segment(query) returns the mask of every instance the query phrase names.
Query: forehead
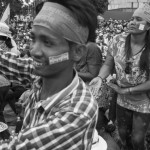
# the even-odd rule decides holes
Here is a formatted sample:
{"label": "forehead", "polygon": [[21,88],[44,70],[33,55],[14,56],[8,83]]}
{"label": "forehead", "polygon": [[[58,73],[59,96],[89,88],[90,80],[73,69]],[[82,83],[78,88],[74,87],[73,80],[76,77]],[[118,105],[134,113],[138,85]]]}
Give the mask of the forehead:
{"label": "forehead", "polygon": [[57,32],[51,28],[51,30],[49,27],[49,29],[45,27],[36,25],[35,24],[32,28],[31,33],[32,34],[37,37],[44,37],[57,41],[64,41],[65,40],[62,36],[62,35]]}
{"label": "forehead", "polygon": [[51,29],[53,28],[49,29],[48,28],[41,26],[36,25],[32,27],[31,33],[33,33],[35,35],[40,36],[41,35],[46,36],[50,37],[48,36],[56,38],[61,38],[60,34],[56,32],[54,31],[56,30]]}

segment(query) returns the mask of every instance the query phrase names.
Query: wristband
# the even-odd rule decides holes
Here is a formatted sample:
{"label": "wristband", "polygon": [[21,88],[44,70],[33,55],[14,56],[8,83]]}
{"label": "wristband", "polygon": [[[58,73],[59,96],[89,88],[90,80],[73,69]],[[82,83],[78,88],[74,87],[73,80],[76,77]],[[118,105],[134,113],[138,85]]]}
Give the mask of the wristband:
{"label": "wristband", "polygon": [[103,82],[103,78],[102,77],[98,75],[97,77],[99,77]]}

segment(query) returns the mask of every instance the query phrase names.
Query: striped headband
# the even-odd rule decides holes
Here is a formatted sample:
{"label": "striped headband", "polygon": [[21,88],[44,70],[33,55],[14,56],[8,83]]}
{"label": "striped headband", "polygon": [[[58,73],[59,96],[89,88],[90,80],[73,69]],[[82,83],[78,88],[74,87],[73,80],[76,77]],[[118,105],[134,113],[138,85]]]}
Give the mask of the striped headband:
{"label": "striped headband", "polygon": [[59,4],[50,2],[45,2],[41,10],[37,16],[35,18],[33,23],[34,27],[36,25],[42,26],[49,29],[53,29],[55,32],[59,34],[67,40],[74,42],[78,44],[84,44],[86,43],[88,38],[89,32],[88,28],[86,27],[81,26],[73,16],[70,10]]}
{"label": "striped headband", "polygon": [[142,18],[146,21],[150,23],[150,5],[146,4],[143,4],[142,6],[138,8],[134,11],[133,16],[137,16]]}

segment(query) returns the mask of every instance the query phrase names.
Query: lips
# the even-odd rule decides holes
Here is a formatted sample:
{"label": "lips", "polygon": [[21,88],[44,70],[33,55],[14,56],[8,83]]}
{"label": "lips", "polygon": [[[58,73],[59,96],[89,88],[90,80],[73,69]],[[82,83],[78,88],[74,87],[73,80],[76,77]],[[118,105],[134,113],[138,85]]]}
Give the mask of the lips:
{"label": "lips", "polygon": [[44,66],[44,64],[39,62],[34,61],[33,64],[35,67],[40,67]]}
{"label": "lips", "polygon": [[127,29],[132,29],[130,30],[137,29],[133,26],[131,26]]}

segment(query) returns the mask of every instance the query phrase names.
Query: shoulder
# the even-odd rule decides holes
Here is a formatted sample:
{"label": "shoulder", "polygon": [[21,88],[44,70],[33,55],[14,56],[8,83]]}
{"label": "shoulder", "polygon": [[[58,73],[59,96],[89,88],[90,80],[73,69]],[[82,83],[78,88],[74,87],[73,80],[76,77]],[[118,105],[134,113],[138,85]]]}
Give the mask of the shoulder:
{"label": "shoulder", "polygon": [[114,37],[112,41],[111,40],[109,47],[112,48],[116,48],[114,49],[118,48],[118,45],[123,45],[121,44],[125,43],[126,37],[129,35],[125,33],[121,33],[123,34],[119,34],[115,36]]}
{"label": "shoulder", "polygon": [[90,55],[94,54],[92,55],[97,54],[99,55],[101,53],[100,49],[96,43],[92,42],[88,42],[86,46],[88,53],[89,54],[86,54],[92,56]]}
{"label": "shoulder", "polygon": [[87,44],[87,48],[90,48],[88,49],[93,48],[97,48],[97,44],[94,42],[88,42]]}
{"label": "shoulder", "polygon": [[75,91],[73,92],[72,103],[74,107],[75,108],[73,108],[75,112],[76,110],[76,113],[84,114],[90,118],[91,118],[95,115],[96,115],[98,107],[98,105],[91,93],[89,89],[86,85],[82,80],[83,79],[79,79],[79,84]]}
{"label": "shoulder", "polygon": [[88,50],[92,51],[96,51],[100,49],[99,48],[95,42],[88,42],[86,46]]}
{"label": "shoulder", "polygon": [[116,35],[115,35],[113,39],[113,41],[117,41],[116,42],[121,40],[125,40],[128,35],[128,33],[124,33]]}

